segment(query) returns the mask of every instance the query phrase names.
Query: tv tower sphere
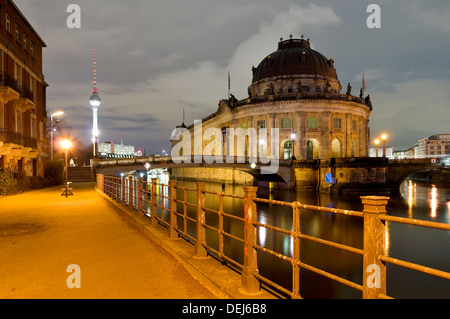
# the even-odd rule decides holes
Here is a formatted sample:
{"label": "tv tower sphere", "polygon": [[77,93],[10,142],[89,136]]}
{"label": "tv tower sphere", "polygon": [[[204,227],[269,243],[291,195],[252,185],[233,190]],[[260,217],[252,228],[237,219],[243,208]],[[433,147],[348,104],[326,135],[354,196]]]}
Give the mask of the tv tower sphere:
{"label": "tv tower sphere", "polygon": [[89,100],[90,105],[94,108],[98,109],[101,103],[101,100],[97,92],[94,91],[92,95]]}

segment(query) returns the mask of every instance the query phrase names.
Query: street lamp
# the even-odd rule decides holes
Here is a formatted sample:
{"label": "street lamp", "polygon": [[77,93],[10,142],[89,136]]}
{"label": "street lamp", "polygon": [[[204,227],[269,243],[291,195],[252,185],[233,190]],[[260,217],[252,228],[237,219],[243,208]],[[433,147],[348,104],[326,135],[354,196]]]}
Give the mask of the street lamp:
{"label": "street lamp", "polygon": [[386,144],[387,134],[383,133],[381,136],[381,138],[383,142],[383,157],[386,157]]}
{"label": "street lamp", "polygon": [[290,137],[292,141],[292,160],[295,160],[294,146],[295,144],[296,134],[294,131],[290,136]]}
{"label": "street lamp", "polygon": [[51,160],[53,160],[53,136],[54,132],[53,125],[53,117],[61,115],[65,112],[61,111],[60,112],[56,112],[51,115],[50,127],[51,133]]}
{"label": "street lamp", "polygon": [[71,191],[69,194],[68,183],[68,164],[67,157],[68,149],[72,146],[72,142],[66,139],[60,142],[62,147],[65,151],[65,168],[66,172],[65,173],[66,181],[65,190],[62,195],[66,195],[66,199],[68,195],[72,195]]}
{"label": "street lamp", "polygon": [[379,139],[375,139],[374,144],[375,142],[376,148],[376,157],[378,157],[378,146],[380,142]]}

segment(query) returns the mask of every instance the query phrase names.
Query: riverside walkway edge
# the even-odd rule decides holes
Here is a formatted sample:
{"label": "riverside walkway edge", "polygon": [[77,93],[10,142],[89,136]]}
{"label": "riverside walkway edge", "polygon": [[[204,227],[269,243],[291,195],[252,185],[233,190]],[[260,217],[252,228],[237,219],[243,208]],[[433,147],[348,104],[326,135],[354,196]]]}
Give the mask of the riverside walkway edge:
{"label": "riverside walkway edge", "polygon": [[241,275],[227,266],[223,265],[217,260],[212,257],[202,258],[195,258],[194,246],[188,243],[183,238],[173,239],[169,239],[167,229],[160,225],[150,225],[150,218],[138,213],[137,211],[110,198],[95,187],[98,195],[106,201],[108,205],[112,208],[130,224],[147,236],[158,245],[169,253],[181,263],[189,273],[217,298],[222,299],[277,299],[274,295],[263,289],[257,294],[246,294],[241,291]]}

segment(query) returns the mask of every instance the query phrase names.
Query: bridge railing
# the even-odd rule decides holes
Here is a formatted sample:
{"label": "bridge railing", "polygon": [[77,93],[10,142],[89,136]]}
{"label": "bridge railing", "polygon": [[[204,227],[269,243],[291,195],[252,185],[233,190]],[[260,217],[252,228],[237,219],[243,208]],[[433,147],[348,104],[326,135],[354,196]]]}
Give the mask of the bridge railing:
{"label": "bridge railing", "polygon": [[[241,273],[242,290],[250,294],[257,294],[262,286],[282,297],[288,296],[294,299],[301,298],[300,285],[300,269],[303,268],[360,291],[363,299],[392,298],[386,294],[386,263],[426,273],[430,275],[450,280],[450,273],[388,256],[386,238],[387,232],[386,221],[450,231],[450,224],[390,216],[386,214],[386,206],[390,197],[374,196],[362,196],[363,211],[356,211],[301,204],[297,201],[287,202],[260,198],[256,197],[257,187],[244,187],[244,196],[207,191],[203,182],[196,183],[196,189],[177,185],[177,180],[171,180],[169,184],[158,183],[157,178],[147,182],[137,178],[104,175],[103,190],[107,195],[149,217],[153,225],[160,224],[168,228],[168,238],[182,237],[194,245],[196,258],[205,258],[210,255],[226,263]],[[300,231],[301,211],[322,212],[351,216],[363,219],[363,248],[355,247],[305,234]],[[300,257],[300,240],[310,241],[362,256],[363,263],[363,277],[361,283],[357,283],[306,263]],[[292,283],[289,289],[259,274],[258,252],[269,254],[278,259],[289,262],[292,268]],[[275,205],[290,209],[292,213],[292,229],[286,229],[258,222],[257,203]],[[293,248],[290,256],[258,245],[257,234],[263,228],[290,236]],[[223,202],[226,197],[243,202],[243,212],[225,212]],[[243,226],[232,231],[228,224],[229,220],[237,221]],[[241,247],[239,256],[233,256],[229,249],[230,245]],[[215,232],[219,239],[213,240],[210,236],[206,236],[207,232]],[[209,201],[210,205],[206,205],[206,196],[216,198]]]}

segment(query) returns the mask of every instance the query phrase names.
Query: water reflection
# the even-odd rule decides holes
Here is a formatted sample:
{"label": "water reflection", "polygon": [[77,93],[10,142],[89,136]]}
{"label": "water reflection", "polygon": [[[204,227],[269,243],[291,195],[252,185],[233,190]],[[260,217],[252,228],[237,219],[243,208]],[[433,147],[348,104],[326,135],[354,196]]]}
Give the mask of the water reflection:
{"label": "water reflection", "polygon": [[[450,272],[450,249],[449,232],[435,230],[386,222],[386,248],[389,256]],[[423,185],[409,179],[401,186],[399,196],[391,196],[387,209],[390,215],[450,223],[450,210],[449,189],[439,187],[435,185]],[[363,249],[363,222],[362,218],[301,209],[300,214],[300,231],[304,234]],[[362,285],[362,256],[304,240],[300,240],[300,257],[303,262]],[[401,298],[450,298],[450,283],[444,280],[436,281],[416,272],[412,273],[398,267],[388,266],[388,295]],[[291,202],[296,201],[307,204],[362,211],[363,207],[359,197],[346,198],[333,195],[310,192],[279,191],[271,193],[264,189],[258,189],[258,197]],[[301,295],[305,298],[361,298],[360,292],[301,268],[300,275]],[[266,253],[258,252],[259,271],[262,275],[288,289],[292,287],[292,265]],[[290,230],[292,230],[292,208],[258,202],[258,222]],[[293,256],[293,242],[290,236],[258,226],[258,244],[264,247],[287,256]],[[224,236],[224,253],[242,264],[243,246],[240,242]],[[244,209],[243,200],[223,197],[224,212],[243,217]],[[207,183],[206,190],[243,196],[242,186]],[[243,239],[243,224],[229,218],[223,218],[224,231]],[[195,236],[195,222],[189,221],[184,226],[182,219],[178,217],[178,226],[192,236]],[[218,249],[218,233],[207,229],[207,242],[213,249]],[[206,195],[206,206],[213,210],[219,210],[219,200],[217,195]],[[213,227],[218,227],[218,216],[213,212],[206,212],[206,222]],[[186,200],[191,203],[196,203],[196,191],[186,191]],[[178,186],[196,188],[196,183],[189,181],[178,181]],[[169,175],[148,176],[157,177],[160,183],[169,184]],[[195,219],[195,207],[186,207],[187,216]],[[183,206],[180,202],[177,208],[179,213],[183,213]],[[184,194],[181,189],[177,193],[180,199]],[[168,189],[160,190],[168,197]],[[158,216],[162,213],[158,209]]]}
{"label": "water reflection", "polygon": [[438,202],[438,194],[437,189],[434,184],[432,186],[429,192],[430,193],[429,197],[430,199],[428,200],[431,210],[431,217],[434,218],[436,217]]}

